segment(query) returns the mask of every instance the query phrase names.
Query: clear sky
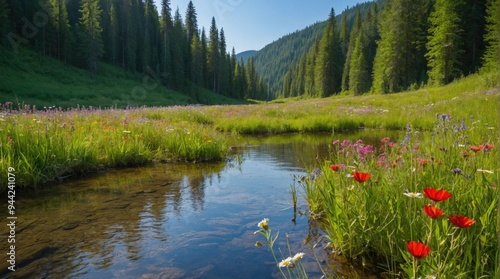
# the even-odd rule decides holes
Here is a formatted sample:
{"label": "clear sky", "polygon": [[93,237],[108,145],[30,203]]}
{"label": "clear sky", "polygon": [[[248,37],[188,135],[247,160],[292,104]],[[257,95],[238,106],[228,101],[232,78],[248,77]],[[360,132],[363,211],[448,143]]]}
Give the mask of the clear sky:
{"label": "clear sky", "polygon": [[[208,36],[212,17],[215,17],[217,27],[220,32],[221,26],[224,30],[228,52],[234,47],[237,53],[248,50],[258,50],[285,35],[304,28],[316,22],[326,20],[333,6],[336,16],[347,8],[370,0],[335,0],[331,1],[319,0],[312,0],[308,1],[302,0],[192,0],[196,10],[199,29],[204,26]],[[171,0],[172,17],[178,6],[181,16],[185,19],[186,10],[189,0]],[[161,12],[161,0],[155,0],[158,11]]]}

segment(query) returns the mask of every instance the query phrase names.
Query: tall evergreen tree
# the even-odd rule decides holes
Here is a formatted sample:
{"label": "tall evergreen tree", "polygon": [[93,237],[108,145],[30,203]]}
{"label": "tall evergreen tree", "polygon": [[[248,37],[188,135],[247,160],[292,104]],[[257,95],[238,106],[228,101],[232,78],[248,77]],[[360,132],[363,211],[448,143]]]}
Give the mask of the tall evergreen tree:
{"label": "tall evergreen tree", "polygon": [[439,85],[448,83],[461,74],[459,68],[460,58],[462,54],[460,32],[462,31],[459,27],[459,19],[457,13],[457,1],[453,0],[436,0],[433,11],[430,16],[429,19],[431,25],[429,30],[430,34],[427,44],[428,51],[426,55],[428,59],[429,75],[429,83]]}
{"label": "tall evergreen tree", "polygon": [[111,1],[109,9],[110,13],[110,19],[108,37],[109,35],[108,41],[109,45],[107,48],[109,52],[108,56],[111,62],[118,65],[119,61],[120,53],[120,27],[119,16],[117,12],[118,5],[113,1]]}
{"label": "tall evergreen tree", "polygon": [[224,95],[227,95],[229,87],[229,77],[230,79],[229,70],[229,61],[227,58],[227,48],[224,31],[221,27],[219,38],[219,76],[219,92]]}
{"label": "tall evergreen tree", "polygon": [[426,69],[425,50],[426,35],[428,22],[429,4],[429,0],[394,0],[386,2],[383,13],[381,16],[380,31],[381,38],[378,45],[374,63],[373,82],[373,91],[380,93],[396,92],[407,89],[413,84],[424,82]]}
{"label": "tall evergreen tree", "polygon": [[325,97],[340,92],[341,86],[341,71],[342,67],[340,59],[341,55],[341,50],[336,26],[335,13],[332,7],[326,27],[320,42],[318,56],[315,67],[315,95],[319,97]]}
{"label": "tall evergreen tree", "polygon": [[486,4],[487,0],[458,0],[456,11],[460,20],[458,23],[462,31],[460,40],[462,44],[463,51],[460,59],[461,63],[460,68],[463,74],[467,75],[471,73],[477,72],[481,65],[481,58],[486,48],[484,40],[486,25]]}
{"label": "tall evergreen tree", "polygon": [[184,31],[184,25],[180,14],[178,9],[177,9],[174,16],[173,34],[172,57],[172,64],[173,66],[172,71],[173,75],[172,76],[174,88],[178,90],[183,90],[186,77],[186,69],[185,67],[186,63],[185,59],[186,57],[185,53],[187,41],[186,34]]}
{"label": "tall evergreen tree", "polygon": [[161,5],[161,21],[160,25],[161,31],[161,53],[160,57],[161,61],[160,66],[160,70],[165,73],[163,82],[167,87],[171,87],[172,69],[172,34],[173,24],[171,15],[170,0],[162,0]]}
{"label": "tall evergreen tree", "polygon": [[81,9],[80,8],[81,16],[81,23],[85,31],[86,37],[86,55],[89,69],[94,73],[97,73],[98,65],[97,65],[99,57],[103,54],[103,49],[101,33],[102,35],[102,29],[100,25],[101,16],[101,12],[100,8],[98,4],[99,0],[82,0]]}
{"label": "tall evergreen tree", "polygon": [[66,7],[66,0],[51,0],[52,16],[52,24],[55,28],[55,56],[59,59],[65,59],[69,50],[68,47],[69,28],[69,24],[68,15]]}
{"label": "tall evergreen tree", "polygon": [[196,36],[197,37],[199,36],[198,31],[197,17],[197,13],[193,3],[191,2],[193,1],[189,1],[186,12],[186,17],[185,22],[187,34],[188,41],[191,43],[192,38]]}
{"label": "tall evergreen tree", "polygon": [[369,77],[368,66],[367,60],[366,60],[364,36],[362,30],[360,30],[357,35],[357,38],[355,39],[354,48],[351,55],[352,55],[350,62],[349,73],[349,90],[353,92],[356,95],[362,94],[368,90]]}
{"label": "tall evergreen tree", "polygon": [[349,88],[349,78],[352,55],[352,54],[354,50],[356,41],[361,28],[361,22],[362,24],[361,16],[361,12],[359,8],[358,7],[356,17],[354,25],[349,36],[351,39],[348,44],[348,47],[345,61],[342,74],[342,91],[347,91]]}
{"label": "tall evergreen tree", "polygon": [[487,45],[485,53],[483,57],[483,62],[482,71],[487,72],[494,72],[498,73],[499,70],[500,58],[499,46],[500,42],[500,0],[489,0],[487,8],[487,14],[486,18],[487,22],[486,34],[484,38]]}
{"label": "tall evergreen tree", "polygon": [[208,77],[210,82],[209,86],[213,91],[218,92],[219,68],[220,55],[219,46],[219,34],[214,17],[212,17],[211,25],[209,33],[209,40],[207,53],[207,57]]}
{"label": "tall evergreen tree", "polygon": [[198,36],[193,36],[191,42],[191,56],[192,60],[191,61],[191,76],[190,78],[193,83],[202,87],[204,78],[203,75],[203,62],[205,59],[202,52],[202,47],[201,42]]}

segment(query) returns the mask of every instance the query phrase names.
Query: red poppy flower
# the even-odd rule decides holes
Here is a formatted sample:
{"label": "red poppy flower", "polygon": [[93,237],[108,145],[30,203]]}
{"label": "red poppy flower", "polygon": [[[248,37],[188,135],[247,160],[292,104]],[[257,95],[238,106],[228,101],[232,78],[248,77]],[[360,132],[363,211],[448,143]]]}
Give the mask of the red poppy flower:
{"label": "red poppy flower", "polygon": [[482,145],[482,146],[485,151],[489,151],[493,149],[494,149],[495,146],[492,144],[487,143],[487,144]]}
{"label": "red poppy flower", "polygon": [[456,215],[456,213],[453,217],[451,216],[448,217],[449,221],[455,225],[456,226],[462,228],[467,228],[473,225],[476,221],[465,216],[461,215]]}
{"label": "red poppy flower", "polygon": [[352,171],[352,175],[355,180],[362,183],[368,180],[371,176],[369,173],[358,172],[354,171],[353,173]]}
{"label": "red poppy flower", "polygon": [[480,151],[485,147],[482,145],[478,146],[470,146],[470,149],[475,152],[479,152]]}
{"label": "red poppy flower", "polygon": [[430,218],[435,219],[439,218],[440,217],[444,215],[443,211],[438,208],[434,206],[432,206],[424,205],[423,210]]}
{"label": "red poppy flower", "polygon": [[445,200],[449,199],[452,195],[452,194],[443,189],[439,190],[438,190],[434,188],[425,188],[423,191],[425,196],[430,199],[436,202],[444,201]]}
{"label": "red poppy flower", "polygon": [[341,166],[334,164],[330,166],[331,170],[336,172],[337,171],[341,168],[339,167]]}
{"label": "red poppy flower", "polygon": [[429,247],[422,243],[413,241],[409,241],[411,242],[406,243],[407,248],[411,255],[417,259],[421,259],[427,256],[431,250],[430,247]]}

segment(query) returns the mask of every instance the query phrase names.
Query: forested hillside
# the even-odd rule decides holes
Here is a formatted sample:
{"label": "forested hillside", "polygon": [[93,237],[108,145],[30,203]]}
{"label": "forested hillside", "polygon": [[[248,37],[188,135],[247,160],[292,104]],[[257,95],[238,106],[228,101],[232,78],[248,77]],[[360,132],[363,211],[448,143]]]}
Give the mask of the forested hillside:
{"label": "forested hillside", "polygon": [[0,43],[14,55],[22,48],[29,48],[44,56],[55,58],[65,63],[86,69],[96,75],[100,75],[100,63],[107,63],[118,66],[132,73],[155,74],[163,86],[189,95],[191,91],[204,92],[195,88],[205,88],[224,96],[241,99],[266,99],[268,90],[257,74],[252,63],[245,64],[241,61],[237,61],[234,49],[230,52],[227,48],[224,29],[217,27],[214,17],[208,30],[198,26],[196,9],[190,0],[184,19],[178,9],[172,14],[169,0],[162,0],[159,12],[151,0],[0,0]]}
{"label": "forested hillside", "polygon": [[447,84],[457,78],[477,72],[498,72],[500,16],[499,0],[485,0],[481,1],[467,0],[462,1],[448,0],[386,0],[384,5],[372,5],[370,9],[363,11],[359,9],[353,26],[347,35],[344,14],[340,26],[332,9],[322,36],[316,40],[308,52],[301,57],[298,63],[288,71],[284,77],[282,90],[276,91],[278,97],[304,96],[309,97],[324,97],[346,91],[357,95],[368,92],[379,93],[391,93],[419,87],[426,84],[437,85]]}
{"label": "forested hillside", "polygon": [[[273,95],[278,92],[281,92],[283,88],[283,80],[287,72],[296,66],[302,56],[308,52],[315,42],[321,38],[324,29],[326,25],[326,21],[321,21],[313,24],[301,30],[296,31],[281,38],[267,45],[256,54],[255,59],[255,67],[259,75],[264,77],[264,82],[269,85],[270,91]],[[366,2],[346,9],[342,14],[336,17],[338,26],[343,25],[345,37],[343,43],[347,43],[347,37],[354,23],[356,17],[357,11],[366,11],[376,3],[374,2]],[[328,15],[329,11],[325,11],[325,19]],[[347,49],[347,45],[342,48]],[[376,2],[384,2],[380,0]]]}

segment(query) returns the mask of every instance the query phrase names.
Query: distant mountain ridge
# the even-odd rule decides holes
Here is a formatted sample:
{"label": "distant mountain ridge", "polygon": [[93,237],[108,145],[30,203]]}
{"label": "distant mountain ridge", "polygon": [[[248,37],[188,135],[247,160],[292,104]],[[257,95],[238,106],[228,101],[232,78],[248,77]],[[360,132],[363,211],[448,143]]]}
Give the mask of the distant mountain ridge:
{"label": "distant mountain ridge", "polygon": [[250,58],[255,56],[258,52],[257,50],[248,50],[237,54],[236,57],[239,62],[241,59],[245,62]]}

